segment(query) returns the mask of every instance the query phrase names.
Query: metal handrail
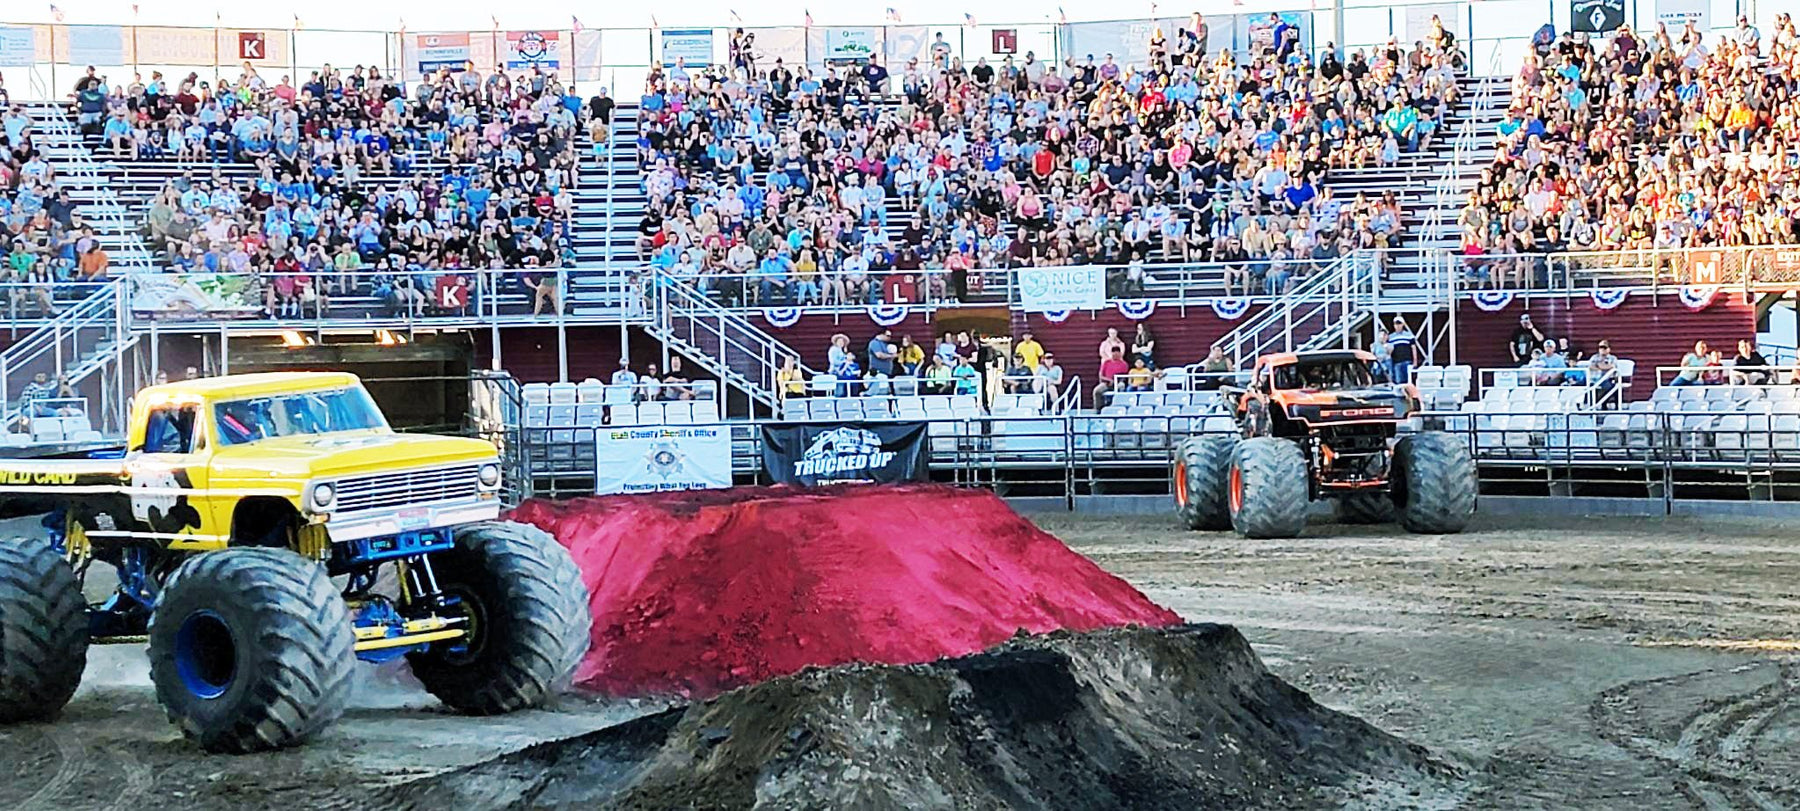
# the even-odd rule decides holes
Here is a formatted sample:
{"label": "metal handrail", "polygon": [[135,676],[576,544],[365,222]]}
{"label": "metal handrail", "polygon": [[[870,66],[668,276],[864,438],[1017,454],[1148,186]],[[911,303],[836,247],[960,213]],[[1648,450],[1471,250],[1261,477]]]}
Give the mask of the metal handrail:
{"label": "metal handrail", "polygon": [[[131,335],[124,318],[122,303],[128,294],[123,282],[116,281],[102,287],[0,353],[0,400],[4,423],[10,425],[19,418],[18,396],[26,381],[42,372],[50,383],[65,377],[70,384],[78,385],[95,371],[103,367],[128,346]],[[111,348],[104,357],[94,354],[109,343]]]}
{"label": "metal handrail", "polygon": [[[1308,279],[1217,341],[1238,368],[1267,352],[1322,348],[1335,340],[1348,348],[1354,327],[1377,306],[1379,295],[1378,265],[1371,255],[1361,252],[1337,261],[1326,271]],[[1295,331],[1322,320],[1315,329],[1302,336]]]}
{"label": "metal handrail", "polygon": [[[664,272],[654,271],[646,280],[652,289],[650,326],[659,339],[678,347],[721,380],[734,382],[755,400],[774,409],[779,403],[778,371],[791,359],[809,379],[813,373],[802,361],[800,354],[737,313],[721,306]],[[748,367],[742,369],[734,360]]]}

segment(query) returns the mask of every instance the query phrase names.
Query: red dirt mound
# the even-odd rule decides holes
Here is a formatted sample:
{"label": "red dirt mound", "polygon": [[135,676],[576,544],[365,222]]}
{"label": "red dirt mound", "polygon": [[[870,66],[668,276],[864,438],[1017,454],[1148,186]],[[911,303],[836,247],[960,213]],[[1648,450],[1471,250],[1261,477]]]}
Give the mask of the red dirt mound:
{"label": "red dirt mound", "polygon": [[1023,519],[991,492],[921,485],[892,487],[854,486],[808,490],[770,488],[525,502],[512,519],[538,525],[568,545],[591,593],[593,647],[575,675],[578,686],[612,695],[677,694],[699,698],[813,667],[860,662],[908,664],[970,654],[1001,642],[1022,629],[1035,633],[1129,625],[1171,626],[1180,618]]}

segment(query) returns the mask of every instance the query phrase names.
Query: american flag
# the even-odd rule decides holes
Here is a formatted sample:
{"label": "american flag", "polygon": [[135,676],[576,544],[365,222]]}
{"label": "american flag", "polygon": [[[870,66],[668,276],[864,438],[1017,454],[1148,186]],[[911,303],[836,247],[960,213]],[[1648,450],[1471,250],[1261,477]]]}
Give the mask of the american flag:
{"label": "american flag", "polygon": [[805,9],[804,12],[804,27],[813,27],[814,21],[809,9]]}
{"label": "american flag", "polygon": [[728,9],[730,16],[734,23],[742,25],[743,21],[739,13],[734,10],[736,9]]}
{"label": "american flag", "polygon": [[572,30],[576,33],[580,33],[584,31],[584,27],[578,17],[571,15],[572,25]]}
{"label": "american flag", "polygon": [[1062,7],[1058,5],[1059,20],[1061,24],[1068,24],[1068,19],[1066,13]]}
{"label": "american flag", "polygon": [[301,19],[296,12],[293,15],[293,20],[294,28],[298,30],[303,28],[303,24]]}
{"label": "american flag", "polygon": [[54,21],[59,23],[65,21],[65,15],[62,9],[52,2],[49,6],[50,13]]}
{"label": "american flag", "polygon": [[897,23],[901,23],[901,17],[899,13],[895,8],[890,6],[886,8],[886,19],[891,22]]}
{"label": "american flag", "polygon": [[972,13],[965,12],[965,25],[969,27],[975,27],[977,23],[976,19]]}

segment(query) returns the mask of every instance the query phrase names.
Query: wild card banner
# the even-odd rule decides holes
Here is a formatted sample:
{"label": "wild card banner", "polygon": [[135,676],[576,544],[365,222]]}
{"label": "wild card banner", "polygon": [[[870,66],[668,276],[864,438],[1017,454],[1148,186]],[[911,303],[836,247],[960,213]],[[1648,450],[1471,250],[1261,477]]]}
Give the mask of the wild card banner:
{"label": "wild card banner", "polygon": [[890,483],[927,480],[929,445],[926,423],[884,423],[770,424],[763,427],[762,440],[764,473],[771,482],[807,486],[840,483]]}
{"label": "wild card banner", "polygon": [[724,425],[694,425],[596,429],[596,494],[647,493],[704,489],[721,489],[732,487],[730,428]]}

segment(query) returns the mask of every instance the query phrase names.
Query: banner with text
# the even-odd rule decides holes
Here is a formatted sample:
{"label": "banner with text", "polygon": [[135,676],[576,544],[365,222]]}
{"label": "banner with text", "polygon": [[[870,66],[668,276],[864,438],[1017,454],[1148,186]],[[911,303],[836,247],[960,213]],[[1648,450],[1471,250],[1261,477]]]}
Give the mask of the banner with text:
{"label": "banner with text", "polygon": [[505,64],[509,70],[521,70],[536,67],[548,72],[556,71],[560,67],[561,49],[561,31],[508,31],[505,35]]}
{"label": "banner with text", "polygon": [[69,26],[68,60],[71,65],[117,66],[126,64],[124,28],[117,26],[84,26]]}
{"label": "banner with text", "polygon": [[892,423],[764,424],[762,434],[764,474],[772,483],[809,486],[837,483],[892,483],[928,480],[929,443],[926,423],[918,422]]}
{"label": "banner with text", "polygon": [[428,33],[416,35],[414,52],[420,74],[427,74],[444,67],[456,72],[462,70],[470,59],[470,34],[463,33]]}
{"label": "banner with text", "polygon": [[1658,22],[1667,26],[1671,31],[1671,37],[1680,37],[1675,32],[1689,22],[1693,22],[1697,30],[1704,32],[1709,30],[1711,0],[1656,0],[1655,6]]}
{"label": "banner with text", "polygon": [[825,51],[824,58],[827,63],[837,63],[863,61],[879,53],[881,37],[879,28],[860,27],[856,28],[834,28],[825,29]]}
{"label": "banner with text", "polygon": [[28,27],[0,27],[0,67],[30,67],[36,62],[35,30]]}
{"label": "banner with text", "polygon": [[704,29],[666,29],[661,31],[662,50],[661,55],[662,63],[665,67],[674,66],[679,58],[688,66],[706,66],[712,64],[714,59],[714,30]]}
{"label": "banner with text", "polygon": [[1105,307],[1106,291],[1105,268],[1097,266],[1072,267],[1021,268],[1017,271],[1023,309],[1027,312],[1043,312],[1082,309],[1099,309]]}
{"label": "banner with text", "polygon": [[732,484],[730,428],[724,425],[683,425],[621,428],[601,428],[596,430],[596,493],[602,495],[730,488]]}

